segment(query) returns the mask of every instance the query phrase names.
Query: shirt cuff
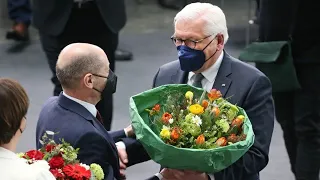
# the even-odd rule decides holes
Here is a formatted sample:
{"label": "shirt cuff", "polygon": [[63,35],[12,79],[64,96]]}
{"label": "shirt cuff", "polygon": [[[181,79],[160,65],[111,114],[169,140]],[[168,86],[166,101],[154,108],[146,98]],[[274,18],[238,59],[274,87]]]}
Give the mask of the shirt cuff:
{"label": "shirt cuff", "polygon": [[207,174],[209,178],[209,180],[215,180],[214,175],[212,174]]}
{"label": "shirt cuff", "polygon": [[124,129],[124,134],[125,132],[126,137],[128,137],[128,131],[127,133],[126,129]]}
{"label": "shirt cuff", "polygon": [[163,177],[160,173],[156,173],[155,176],[159,178],[159,180],[162,180],[163,178]]}
{"label": "shirt cuff", "polygon": [[119,147],[125,150],[126,150],[126,146],[124,142],[122,141],[118,141],[120,142],[115,143],[117,147]]}

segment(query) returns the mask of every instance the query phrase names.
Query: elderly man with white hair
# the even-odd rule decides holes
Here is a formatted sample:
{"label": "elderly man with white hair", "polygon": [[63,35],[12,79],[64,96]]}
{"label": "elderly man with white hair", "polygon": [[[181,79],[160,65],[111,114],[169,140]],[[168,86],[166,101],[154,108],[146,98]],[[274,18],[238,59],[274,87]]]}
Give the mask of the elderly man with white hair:
{"label": "elderly man with white hair", "polygon": [[[214,88],[220,90],[224,97],[230,97],[229,101],[245,109],[251,121],[255,135],[255,142],[248,152],[234,164],[220,172],[209,175],[216,180],[260,180],[259,172],[267,166],[269,158],[268,155],[274,124],[274,109],[271,84],[268,78],[256,68],[240,61],[232,57],[224,50],[224,46],[229,38],[227,28],[225,15],[219,7],[206,3],[193,3],[188,5],[177,14],[174,20],[174,25],[175,31],[171,39],[176,46],[178,54],[179,60],[171,62],[160,67],[154,79],[153,87],[168,84],[189,84],[194,86],[203,88],[209,91]],[[183,173],[176,173],[180,175],[175,179],[184,178]]]}

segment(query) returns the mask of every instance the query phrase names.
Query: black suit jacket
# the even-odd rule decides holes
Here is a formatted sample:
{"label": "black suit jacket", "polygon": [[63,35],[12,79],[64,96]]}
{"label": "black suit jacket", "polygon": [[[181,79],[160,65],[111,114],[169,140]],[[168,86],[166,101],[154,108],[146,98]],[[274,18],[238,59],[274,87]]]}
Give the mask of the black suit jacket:
{"label": "black suit jacket", "polygon": [[86,109],[81,105],[74,101],[66,97],[62,93],[60,96],[50,98],[45,104],[40,113],[36,131],[37,149],[42,148],[39,140],[47,130],[60,133],[54,136],[54,140],[58,143],[60,138],[62,138],[76,148],[80,148],[79,155],[78,157],[82,163],[88,164],[95,163],[99,164],[103,168],[105,176],[105,180],[109,180],[120,179],[120,174],[119,159],[116,147],[115,142],[123,140],[126,146],[129,151],[128,156],[130,165],[141,162],[147,157],[140,157],[139,148],[135,148],[142,146],[134,139],[126,138],[124,130],[108,132],[98,120]]}
{"label": "black suit jacket", "polygon": [[[214,174],[215,180],[258,180],[260,171],[265,168],[268,163],[269,159],[268,157],[270,144],[274,126],[274,109],[271,86],[269,79],[262,73],[254,67],[238,60],[225,53],[214,84],[213,88],[220,90],[224,97],[232,97],[228,100],[232,103],[244,108],[251,121],[255,135],[255,142],[248,152],[234,164],[222,171]],[[167,84],[185,84],[187,81],[188,72],[181,71],[179,61],[174,61],[161,66],[154,79],[153,86],[154,87]]]}
{"label": "black suit jacket", "polygon": [[259,39],[262,41],[287,41],[292,27],[293,49],[293,54],[295,62],[300,63],[320,63],[320,59],[318,57],[318,53],[320,50],[320,23],[318,23],[319,12],[318,11],[318,0],[260,0],[261,5],[260,8],[259,35]]}
{"label": "black suit jacket", "polygon": [[[72,9],[74,5],[74,0],[33,0],[33,23],[36,28],[43,33],[54,36],[57,36],[62,33],[66,24],[68,20]],[[95,0],[100,12],[103,19],[106,24],[113,33],[118,33],[124,26],[126,22],[126,17],[124,0]]]}

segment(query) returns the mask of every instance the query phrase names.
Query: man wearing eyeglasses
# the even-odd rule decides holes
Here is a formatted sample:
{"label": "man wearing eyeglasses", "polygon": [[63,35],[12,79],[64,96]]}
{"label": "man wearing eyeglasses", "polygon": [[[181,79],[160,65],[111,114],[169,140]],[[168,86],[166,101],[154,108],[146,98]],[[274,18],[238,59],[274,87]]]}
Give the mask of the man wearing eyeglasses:
{"label": "man wearing eyeglasses", "polygon": [[[209,175],[211,179],[220,180],[260,180],[259,172],[267,166],[269,159],[268,155],[274,124],[274,108],[272,96],[272,89],[269,79],[262,73],[254,67],[238,60],[229,55],[223,48],[228,39],[228,34],[225,16],[220,8],[207,3],[194,3],[188,5],[177,14],[174,20],[174,25],[175,31],[171,39],[176,47],[179,60],[171,62],[160,67],[154,79],[153,87],[168,84],[187,84],[202,88],[208,91],[214,88],[220,90],[224,98],[229,97],[230,102],[244,108],[251,121],[255,135],[255,142],[248,152],[234,164],[220,172]],[[187,175],[183,177],[183,170],[178,177],[182,179],[188,179]]]}

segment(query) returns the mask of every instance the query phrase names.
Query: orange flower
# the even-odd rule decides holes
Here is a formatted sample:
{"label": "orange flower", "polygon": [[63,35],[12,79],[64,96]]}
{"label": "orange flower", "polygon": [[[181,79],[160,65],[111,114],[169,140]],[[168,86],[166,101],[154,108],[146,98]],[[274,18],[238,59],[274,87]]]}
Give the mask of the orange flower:
{"label": "orange flower", "polygon": [[208,98],[211,100],[209,101],[213,101],[221,97],[222,97],[222,96],[221,92],[215,89],[213,89],[209,92],[211,93],[208,93]]}
{"label": "orange flower", "polygon": [[214,117],[218,117],[220,113],[220,109],[218,107],[215,107],[212,109],[212,113],[216,116]]}
{"label": "orange flower", "polygon": [[159,112],[160,111],[160,107],[162,107],[158,104],[157,104],[151,109],[154,111]]}
{"label": "orange flower", "polygon": [[181,131],[179,128],[174,128],[171,133],[171,139],[174,140],[175,140],[179,139]]}
{"label": "orange flower", "polygon": [[232,126],[241,127],[244,121],[244,119],[239,119],[238,117],[236,118],[232,121],[231,126],[232,128]]}
{"label": "orange flower", "polygon": [[168,124],[170,119],[172,118],[172,115],[170,113],[166,112],[162,115],[162,119],[163,123]]}
{"label": "orange flower", "polygon": [[207,100],[203,100],[202,102],[202,106],[206,109],[207,108],[209,103],[208,102]]}
{"label": "orange flower", "polygon": [[216,144],[219,146],[226,146],[227,144],[227,139],[224,137],[222,137],[220,138],[216,141]]}
{"label": "orange flower", "polygon": [[205,142],[205,138],[203,134],[202,134],[198,136],[196,140],[196,144],[200,145],[204,143]]}

